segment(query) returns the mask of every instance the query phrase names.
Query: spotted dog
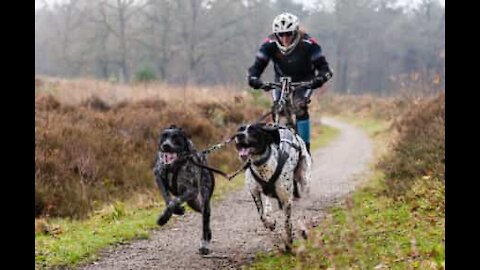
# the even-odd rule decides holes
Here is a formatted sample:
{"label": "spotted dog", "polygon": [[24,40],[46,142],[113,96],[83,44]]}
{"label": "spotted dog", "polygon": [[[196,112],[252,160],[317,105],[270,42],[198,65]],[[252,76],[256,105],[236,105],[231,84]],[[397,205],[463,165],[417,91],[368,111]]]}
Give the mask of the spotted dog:
{"label": "spotted dog", "polygon": [[[203,217],[203,231],[200,250],[200,254],[205,255],[209,253],[208,245],[211,239],[210,218],[210,200],[214,190],[214,177],[211,171],[201,167],[197,164],[207,165],[206,157],[195,150],[193,143],[182,129],[172,125],[161,133],[158,143],[159,147],[154,169],[155,179],[167,207],[157,220],[157,224],[161,226],[167,223],[173,214],[179,215],[183,215],[186,209],[181,205],[185,202],[194,210],[201,213]],[[177,196],[174,199],[171,195]]]}
{"label": "spotted dog", "polygon": [[[278,201],[280,209],[283,209],[285,217],[286,241],[286,250],[291,252],[293,237],[291,217],[291,209],[294,198],[300,198],[302,194],[308,194],[311,175],[311,168],[312,160],[308,152],[304,141],[296,134],[286,127],[278,126],[272,126],[261,123],[260,124],[246,125],[240,127],[235,136],[235,142],[239,157],[243,161],[249,161],[250,165],[245,174],[247,185],[255,203],[261,220],[266,228],[273,230],[275,229],[275,221],[271,219],[269,214],[271,206],[269,198],[274,198]],[[262,197],[265,197],[265,206],[262,201]]]}

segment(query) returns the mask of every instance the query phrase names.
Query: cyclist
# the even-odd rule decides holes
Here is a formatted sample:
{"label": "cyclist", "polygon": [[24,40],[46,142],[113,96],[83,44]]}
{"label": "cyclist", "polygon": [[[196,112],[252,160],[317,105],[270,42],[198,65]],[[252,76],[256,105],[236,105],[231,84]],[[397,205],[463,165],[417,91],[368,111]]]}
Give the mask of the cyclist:
{"label": "cyclist", "polygon": [[[294,112],[297,120],[296,129],[298,133],[306,143],[308,151],[310,152],[310,123],[308,110],[308,106],[313,90],[320,87],[331,78],[333,74],[328,64],[320,46],[316,41],[305,32],[299,29],[299,20],[295,15],[285,12],[275,17],[272,26],[272,33],[265,39],[257,53],[254,63],[248,70],[248,82],[251,87],[255,89],[271,90],[260,78],[271,59],[274,64],[275,82],[279,81],[280,77],[291,77],[292,82],[308,82],[306,85],[295,88],[294,95],[294,100],[297,110]],[[277,102],[280,96],[280,90],[278,88],[271,92],[274,104]]]}

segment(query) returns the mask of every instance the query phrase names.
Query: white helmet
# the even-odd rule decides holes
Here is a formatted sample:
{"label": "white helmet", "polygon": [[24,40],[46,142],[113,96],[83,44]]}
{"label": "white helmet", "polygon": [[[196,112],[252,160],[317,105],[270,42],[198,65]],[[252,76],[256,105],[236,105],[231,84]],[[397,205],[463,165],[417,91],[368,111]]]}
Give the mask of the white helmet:
{"label": "white helmet", "polygon": [[[296,46],[300,40],[300,36],[298,35],[299,25],[299,21],[298,17],[290,13],[285,12],[275,17],[272,24],[272,31],[275,35],[276,39],[276,43],[278,47],[283,54],[289,54]],[[284,46],[279,42],[278,35],[279,33],[283,33],[285,32],[293,32],[295,36],[294,41],[288,46]]]}

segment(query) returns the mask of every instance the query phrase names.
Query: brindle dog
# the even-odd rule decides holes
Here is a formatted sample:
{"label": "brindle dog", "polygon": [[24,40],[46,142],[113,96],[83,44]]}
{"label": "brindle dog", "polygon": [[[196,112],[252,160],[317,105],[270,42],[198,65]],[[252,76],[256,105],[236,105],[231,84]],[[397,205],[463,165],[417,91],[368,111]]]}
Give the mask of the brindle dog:
{"label": "brindle dog", "polygon": [[[155,163],[154,171],[156,182],[160,190],[167,207],[157,221],[160,226],[166,224],[173,214],[183,215],[185,210],[181,203],[186,202],[191,208],[198,212],[202,213],[203,219],[203,231],[200,250],[200,254],[205,255],[210,252],[208,246],[211,239],[210,218],[210,200],[214,190],[214,177],[212,172],[207,169],[201,167],[195,164],[207,165],[206,157],[195,150],[194,146],[188,135],[182,129],[172,125],[161,133],[158,143],[158,154]],[[171,195],[176,196],[173,199]]]}

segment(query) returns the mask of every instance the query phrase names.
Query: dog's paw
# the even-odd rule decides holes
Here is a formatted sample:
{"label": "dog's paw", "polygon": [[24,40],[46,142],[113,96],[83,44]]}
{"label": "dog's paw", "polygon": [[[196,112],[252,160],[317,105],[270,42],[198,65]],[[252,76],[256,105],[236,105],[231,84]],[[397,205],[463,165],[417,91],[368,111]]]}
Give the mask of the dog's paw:
{"label": "dog's paw", "polygon": [[294,246],[290,243],[285,243],[285,252],[289,254],[292,254],[292,250],[293,250],[292,246]]}
{"label": "dog's paw", "polygon": [[275,221],[264,220],[263,225],[264,223],[265,228],[270,229],[268,230],[274,231],[276,227],[276,221],[274,220]]}
{"label": "dog's paw", "polygon": [[294,189],[293,193],[294,197],[294,200],[299,200],[297,199],[301,198],[300,192],[299,191],[298,184],[295,180],[294,185]]}
{"label": "dog's paw", "polygon": [[300,234],[303,239],[306,240],[308,239],[308,231],[306,229],[302,229],[301,231],[300,229]]}
{"label": "dog's paw", "polygon": [[185,207],[183,206],[179,205],[173,209],[173,213],[177,215],[184,215],[185,213]]}
{"label": "dog's paw", "polygon": [[199,253],[202,255],[207,255],[211,252],[210,251],[209,249],[205,247],[201,247],[200,249],[199,247]]}
{"label": "dog's paw", "polygon": [[157,223],[160,227],[161,226],[165,225],[171,217],[172,216],[172,212],[170,211],[166,211],[158,218]]}

